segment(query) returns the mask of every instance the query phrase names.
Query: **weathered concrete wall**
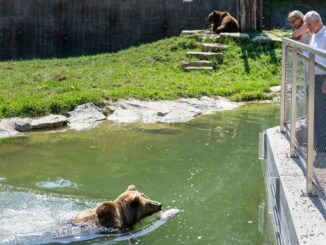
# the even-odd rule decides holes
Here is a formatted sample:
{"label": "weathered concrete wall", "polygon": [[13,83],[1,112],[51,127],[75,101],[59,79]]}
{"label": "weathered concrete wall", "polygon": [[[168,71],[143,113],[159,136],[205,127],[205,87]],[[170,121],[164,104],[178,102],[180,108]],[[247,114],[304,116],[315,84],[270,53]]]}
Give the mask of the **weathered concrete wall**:
{"label": "weathered concrete wall", "polygon": [[143,42],[147,42],[174,35],[178,35],[182,29],[191,29],[204,28],[208,26],[205,21],[206,16],[214,9],[221,10],[228,10],[231,14],[235,15],[236,0],[226,0],[220,1],[212,0],[85,0],[0,0],[0,59],[9,59],[43,57],[57,57],[72,56],[119,50]]}

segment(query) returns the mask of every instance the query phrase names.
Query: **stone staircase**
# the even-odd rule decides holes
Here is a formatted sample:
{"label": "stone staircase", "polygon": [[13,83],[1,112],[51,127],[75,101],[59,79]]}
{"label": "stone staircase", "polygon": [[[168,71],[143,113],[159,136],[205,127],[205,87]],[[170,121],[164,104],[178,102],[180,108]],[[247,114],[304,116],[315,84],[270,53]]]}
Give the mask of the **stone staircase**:
{"label": "stone staircase", "polygon": [[249,40],[258,44],[271,44],[281,42],[281,38],[277,37],[270,33],[266,32],[261,33],[255,36],[250,40],[249,34],[243,33],[225,33],[215,34],[207,30],[183,30],[180,35],[185,36],[192,38],[201,43],[201,51],[190,51],[186,53],[186,57],[194,57],[198,59],[198,62],[190,62],[182,61],[181,66],[185,71],[198,70],[206,70],[213,71],[217,63],[223,59],[223,51],[227,50],[228,46],[224,44],[226,39],[233,39],[239,41],[239,42]]}
{"label": "stone staircase", "polygon": [[198,59],[198,61],[192,61],[188,62],[184,61],[181,61],[181,66],[183,70],[187,71],[198,70],[202,70],[213,71],[215,67],[213,61],[221,61],[223,58],[223,53],[222,51],[226,50],[228,46],[224,44],[215,42],[220,38],[221,35],[213,34],[206,30],[184,30],[181,34],[195,39],[200,42],[209,40],[215,43],[211,43],[205,42],[201,43],[201,51],[187,51],[186,56],[191,58],[194,57]]}
{"label": "stone staircase", "polygon": [[206,70],[210,71],[214,69],[213,66],[213,62],[206,60],[198,60],[200,61],[195,61],[189,62],[181,61],[181,66],[185,71],[198,70]]}
{"label": "stone staircase", "polygon": [[198,70],[206,70],[213,71],[216,67],[217,63],[223,60],[223,52],[229,47],[222,43],[228,38],[235,39],[239,41],[248,40],[250,39],[249,35],[245,33],[226,33],[214,34],[207,30],[183,30],[180,35],[189,37],[201,42],[201,51],[190,51],[186,53],[186,56],[191,58],[194,57],[198,59],[198,62],[190,62],[182,61],[181,66],[185,71]]}

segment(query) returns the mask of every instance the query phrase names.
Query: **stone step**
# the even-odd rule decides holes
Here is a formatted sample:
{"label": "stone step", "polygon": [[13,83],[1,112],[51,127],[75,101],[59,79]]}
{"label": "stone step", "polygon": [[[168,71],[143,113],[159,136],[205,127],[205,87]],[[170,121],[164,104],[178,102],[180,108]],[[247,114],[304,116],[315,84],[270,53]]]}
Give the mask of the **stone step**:
{"label": "stone step", "polygon": [[193,38],[197,40],[198,41],[205,41],[209,40],[212,41],[216,41],[220,39],[220,35],[216,34],[212,34],[208,33],[207,34],[201,33],[197,34],[192,34],[188,35],[188,36]]}
{"label": "stone step", "polygon": [[213,63],[210,61],[204,60],[200,60],[198,61],[193,61],[189,62],[181,61],[181,65],[183,68],[188,67],[213,67]]}
{"label": "stone step", "polygon": [[248,34],[246,33],[220,33],[220,40],[223,41],[227,38],[229,38],[240,41],[246,40],[250,40],[250,38]]}
{"label": "stone step", "polygon": [[211,71],[215,69],[212,67],[196,67],[189,66],[182,68],[186,71],[199,70],[204,70]]}
{"label": "stone step", "polygon": [[204,34],[208,34],[211,32],[208,30],[182,30],[181,34],[179,35],[189,35]]}
{"label": "stone step", "polygon": [[202,60],[214,59],[221,60],[223,58],[223,54],[222,53],[208,52],[206,52],[190,51],[185,54],[189,57],[195,57]]}
{"label": "stone step", "polygon": [[228,46],[224,44],[216,43],[202,43],[202,51],[205,52],[214,52],[224,50],[228,48]]}

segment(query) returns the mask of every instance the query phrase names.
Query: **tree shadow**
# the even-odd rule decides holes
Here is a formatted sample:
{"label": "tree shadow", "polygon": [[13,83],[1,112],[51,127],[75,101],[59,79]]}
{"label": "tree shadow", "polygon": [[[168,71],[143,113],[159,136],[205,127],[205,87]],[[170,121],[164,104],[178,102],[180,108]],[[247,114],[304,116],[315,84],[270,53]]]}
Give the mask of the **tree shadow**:
{"label": "tree shadow", "polygon": [[280,62],[280,60],[277,56],[275,50],[276,48],[280,47],[280,43],[261,43],[250,41],[243,41],[245,42],[240,42],[240,45],[242,56],[241,55],[244,65],[245,71],[248,75],[251,71],[249,59],[250,60],[251,59],[255,60],[260,58],[262,55],[266,55],[271,58],[269,60],[270,64],[275,64]]}

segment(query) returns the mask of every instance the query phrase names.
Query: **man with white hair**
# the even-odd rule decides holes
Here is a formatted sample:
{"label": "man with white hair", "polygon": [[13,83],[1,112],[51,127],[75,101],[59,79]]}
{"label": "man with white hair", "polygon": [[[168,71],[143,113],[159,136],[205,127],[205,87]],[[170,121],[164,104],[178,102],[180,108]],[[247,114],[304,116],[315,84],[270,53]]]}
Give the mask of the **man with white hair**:
{"label": "man with white hair", "polygon": [[[315,122],[314,132],[315,138],[315,148],[316,152],[326,152],[326,71],[316,66],[315,73],[315,118],[314,116]],[[323,24],[320,15],[315,11],[308,11],[304,17],[304,20],[309,30],[312,35],[310,40],[309,45],[326,51],[326,28]],[[325,66],[326,66],[326,58],[320,56],[316,56],[315,61]]]}

